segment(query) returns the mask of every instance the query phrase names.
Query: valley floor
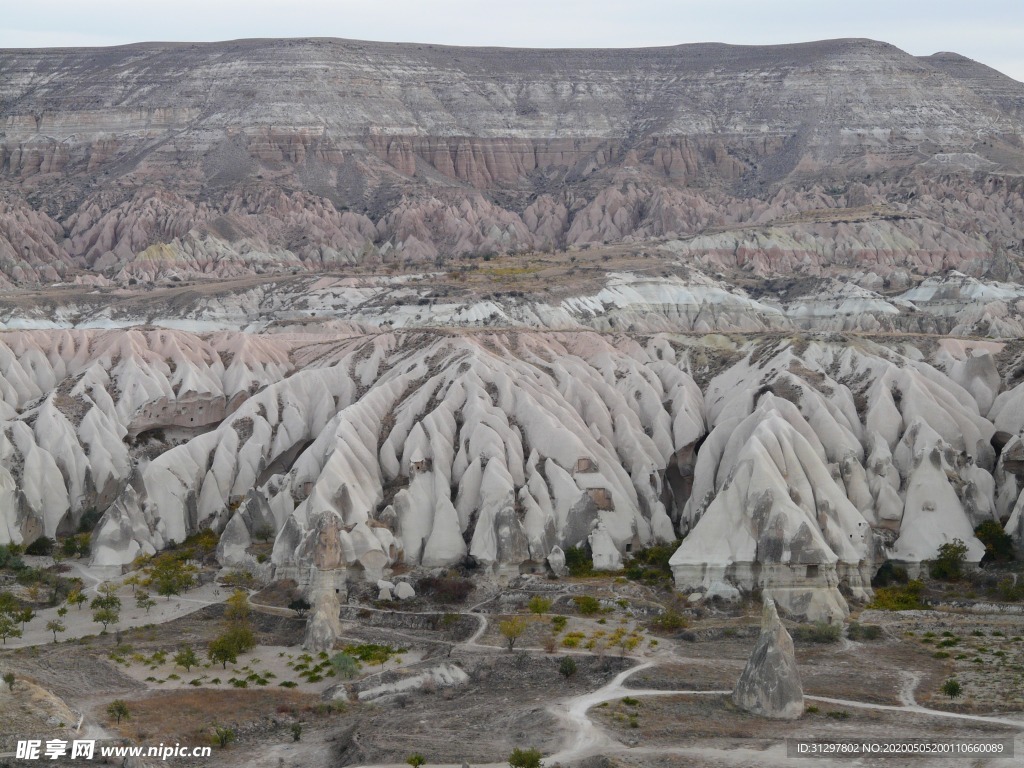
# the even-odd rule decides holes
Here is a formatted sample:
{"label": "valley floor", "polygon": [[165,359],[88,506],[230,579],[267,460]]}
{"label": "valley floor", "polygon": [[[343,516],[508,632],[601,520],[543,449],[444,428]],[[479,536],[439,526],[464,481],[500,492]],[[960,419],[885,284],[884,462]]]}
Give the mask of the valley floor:
{"label": "valley floor", "polygon": [[[414,753],[424,755],[428,765],[504,766],[513,748],[538,748],[548,765],[623,766],[768,766],[790,764],[785,738],[901,738],[1014,739],[1017,751],[1024,749],[1024,704],[1021,700],[1024,617],[1013,613],[976,614],[952,611],[860,612],[859,622],[882,628],[879,639],[818,643],[796,640],[807,711],[797,722],[758,719],[732,706],[728,697],[759,632],[755,607],[705,612],[685,629],[662,632],[650,620],[659,606],[671,605],[676,598],[663,590],[607,577],[553,581],[524,577],[502,586],[478,584],[465,604],[456,608],[419,597],[405,603],[381,604],[365,598],[357,587],[343,614],[342,647],[389,645],[395,653],[382,664],[364,663],[357,677],[340,684],[326,661],[301,651],[304,626],[271,590],[249,596],[258,647],[222,668],[205,660],[205,647],[222,626],[226,589],[213,584],[157,604],[144,626],[123,626],[117,633],[62,638],[56,645],[32,634],[0,652],[0,667],[16,674],[14,689],[0,691],[0,706],[6,718],[1,749],[9,763],[16,738],[99,738],[109,743],[206,745],[215,726],[232,729],[236,739],[203,763],[226,766],[403,766]],[[509,652],[501,623],[515,614],[525,619],[526,629]],[[196,649],[202,661],[187,672],[172,657],[185,644]],[[460,679],[422,682],[422,673],[450,666],[465,672]],[[115,724],[105,710],[114,699],[125,700],[131,716]],[[951,701],[939,689],[952,676],[964,683],[964,697]],[[527,601],[537,594],[552,602],[544,614],[527,613]],[[923,765],[919,759],[878,759],[857,765]],[[579,597],[596,597],[601,609],[581,614]],[[975,758],[971,766],[1014,765],[1014,760]],[[927,761],[928,765],[965,765],[958,759]],[[572,674],[559,673],[566,658],[576,662]]]}

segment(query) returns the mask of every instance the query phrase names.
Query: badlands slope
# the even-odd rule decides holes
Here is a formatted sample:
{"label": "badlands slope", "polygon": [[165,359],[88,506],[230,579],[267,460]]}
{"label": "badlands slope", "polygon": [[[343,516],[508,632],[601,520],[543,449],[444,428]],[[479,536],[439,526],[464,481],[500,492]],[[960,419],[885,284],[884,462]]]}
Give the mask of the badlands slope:
{"label": "badlands slope", "polygon": [[616,51],[515,51],[313,39],[0,52],[0,543],[69,533],[95,511],[93,559],[115,567],[209,525],[222,532],[221,561],[253,565],[246,547],[269,526],[277,538],[266,572],[306,581],[324,539],[336,540],[350,572],[373,580],[396,562],[433,568],[472,561],[487,575],[558,565],[566,547],[586,545],[600,566],[613,568],[636,547],[682,539],[672,562],[677,586],[689,595],[727,597],[764,587],[789,616],[834,619],[870,594],[870,577],[888,558],[915,567],[955,537],[967,541],[972,562],[983,554],[973,527],[997,519],[1024,545],[1024,349],[1024,85],[952,53],[918,59],[881,42],[842,40],[774,47],[703,45]]}
{"label": "badlands slope", "polygon": [[587,545],[610,567],[636,547],[683,538],[672,564],[679,589],[711,597],[766,586],[789,615],[833,619],[869,594],[871,574],[887,559],[915,565],[956,536],[968,543],[972,562],[984,553],[971,531],[982,521],[1003,519],[1019,544],[1024,530],[1024,382],[1020,382],[1024,350],[1012,343],[854,337],[609,335],[588,332],[476,332],[431,330],[384,333],[193,334],[175,331],[11,331],[0,336],[0,393],[4,417],[0,453],[0,540],[20,542],[70,531],[88,509],[105,513],[93,536],[93,560],[100,565],[121,565],[209,525],[224,531],[219,557],[226,563],[252,562],[245,549],[261,526],[276,532],[272,565],[277,574],[301,574],[324,526],[340,527],[344,563],[370,580],[398,561],[434,567],[474,560],[485,573],[517,573],[573,546]]}
{"label": "badlands slope", "polygon": [[147,43],[110,49],[0,50],[0,286],[32,286],[60,280],[115,283],[328,270],[381,261],[445,262],[464,255],[540,251],[664,238],[718,270],[735,269],[758,275],[801,273],[834,276],[851,271],[940,273],[952,269],[996,279],[1018,278],[1024,228],[1024,85],[954,53],[916,58],[880,41],[838,40],[768,47],[707,44],[631,50],[513,50],[300,38],[197,44]]}

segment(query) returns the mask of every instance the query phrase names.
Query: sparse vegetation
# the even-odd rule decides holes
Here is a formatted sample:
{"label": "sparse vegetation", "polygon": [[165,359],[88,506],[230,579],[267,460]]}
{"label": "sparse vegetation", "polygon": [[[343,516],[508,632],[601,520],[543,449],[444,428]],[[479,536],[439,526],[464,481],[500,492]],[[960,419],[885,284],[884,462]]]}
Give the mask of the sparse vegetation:
{"label": "sparse vegetation", "polygon": [[791,628],[790,633],[794,640],[817,643],[834,643],[840,640],[842,632],[842,628],[840,624],[831,624],[821,621],[814,624],[802,624]]}
{"label": "sparse vegetation", "polygon": [[881,626],[862,624],[855,621],[850,623],[847,629],[848,638],[855,641],[876,640],[882,636],[882,631]]}

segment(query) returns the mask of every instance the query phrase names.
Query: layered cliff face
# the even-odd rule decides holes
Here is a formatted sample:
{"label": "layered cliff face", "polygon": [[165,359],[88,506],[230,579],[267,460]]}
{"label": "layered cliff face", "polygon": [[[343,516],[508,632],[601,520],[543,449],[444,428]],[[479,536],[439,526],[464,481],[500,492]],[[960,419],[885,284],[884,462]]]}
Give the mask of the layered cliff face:
{"label": "layered cliff face", "polygon": [[118,48],[0,52],[0,189],[9,200],[0,211],[0,269],[12,285],[50,283],[80,272],[120,281],[331,269],[383,260],[433,261],[468,255],[555,249],[660,238],[681,239],[680,253],[718,268],[763,275],[868,269],[883,275],[899,268],[927,275],[951,268],[997,278],[1018,277],[1021,248],[1024,85],[954,54],[915,58],[881,42],[842,40],[778,47],[694,45],[652,49],[591,51],[473,49],[331,40],[256,40],[209,44],[143,44]]}
{"label": "layered cliff face", "polygon": [[672,564],[680,589],[705,597],[766,589],[790,615],[834,619],[869,594],[873,570],[888,558],[915,566],[955,537],[967,541],[972,562],[984,554],[972,531],[981,521],[1011,518],[1007,530],[1020,533],[1021,492],[1019,346],[987,342],[878,342],[863,338],[804,341],[788,336],[605,336],[594,333],[502,333],[410,332],[376,335],[223,333],[205,337],[177,332],[6,333],[0,363],[3,399],[1,536],[15,543],[73,530],[86,511],[104,512],[93,538],[93,559],[104,566],[125,563],[209,525],[224,532],[220,554],[225,563],[247,563],[246,549],[263,526],[277,532],[272,562],[282,574],[302,571],[324,527],[338,527],[343,564],[373,580],[395,562],[443,567],[471,558],[488,573],[541,567],[557,547],[588,546],[615,561],[633,548],[683,538]]}

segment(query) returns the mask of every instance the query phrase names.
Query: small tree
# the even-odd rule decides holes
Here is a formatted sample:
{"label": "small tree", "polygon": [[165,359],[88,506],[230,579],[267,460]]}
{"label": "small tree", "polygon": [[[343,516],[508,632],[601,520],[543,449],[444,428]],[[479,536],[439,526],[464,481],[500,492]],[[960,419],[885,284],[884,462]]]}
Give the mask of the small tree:
{"label": "small tree", "polygon": [[943,685],[941,689],[944,694],[948,696],[953,700],[960,697],[963,691],[962,686],[956,679],[948,679]]}
{"label": "small tree", "polygon": [[559,666],[559,672],[566,680],[576,674],[577,670],[577,663],[572,657],[566,656],[561,659]]}
{"label": "small tree", "polygon": [[529,612],[539,615],[547,613],[550,609],[552,605],[552,601],[549,599],[538,595],[531,598],[528,604]]}
{"label": "small tree", "polygon": [[109,704],[106,710],[107,714],[119,724],[122,719],[130,719],[130,713],[127,705],[124,700],[116,699]]}
{"label": "small tree", "polygon": [[7,613],[0,613],[0,636],[3,640],[4,646],[8,637],[21,637],[23,633],[16,622],[14,617]]}
{"label": "small tree", "polygon": [[303,618],[310,609],[311,605],[307,600],[301,597],[298,597],[290,602],[288,606],[289,609],[295,611],[297,618]]}
{"label": "small tree", "polygon": [[105,632],[109,624],[115,624],[119,622],[119,613],[121,606],[121,602],[119,598],[108,589],[101,588],[102,593],[91,601],[90,606],[93,611],[93,621],[103,624],[103,631]]}
{"label": "small tree", "polygon": [[226,599],[225,619],[230,622],[247,622],[250,611],[247,592],[242,589],[237,589]]}
{"label": "small tree", "polygon": [[104,626],[102,632],[106,632],[108,625],[119,623],[119,613],[112,609],[104,609],[95,610],[93,614],[93,619],[96,623],[100,623]]}
{"label": "small tree", "polygon": [[255,638],[251,629],[246,626],[238,625],[229,628],[211,642],[208,649],[208,655],[211,661],[221,663],[225,670],[227,662],[235,663],[239,654],[252,649],[255,645]]}
{"label": "small tree", "polygon": [[79,533],[74,537],[76,541],[78,557],[80,558],[89,554],[91,545],[91,535],[88,533]]}
{"label": "small tree", "polygon": [[171,595],[177,595],[191,587],[194,582],[195,566],[177,558],[166,554],[153,560],[148,568],[147,577],[143,583],[153,586],[158,594],[169,599]]}
{"label": "small tree", "polygon": [[137,587],[141,585],[142,581],[142,576],[138,573],[134,573],[128,577],[124,580],[124,584],[132,586],[132,594],[135,595],[136,593]]}
{"label": "small tree", "polygon": [[426,758],[422,754],[416,753],[406,758],[406,763],[414,768],[418,768],[426,764]]}
{"label": "small tree", "polygon": [[192,666],[198,666],[199,660],[191,646],[185,645],[174,657],[174,663],[182,667],[189,673]]}
{"label": "small tree", "polygon": [[156,603],[150,596],[148,592],[144,591],[141,591],[136,594],[136,603],[137,607],[144,609],[147,615],[150,609],[156,605]]}
{"label": "small tree", "polygon": [[274,529],[269,525],[263,524],[256,527],[254,534],[255,538],[262,542],[267,542],[274,534]]}
{"label": "small tree", "polygon": [[540,768],[542,755],[539,750],[533,748],[525,750],[516,747],[508,758],[509,767],[514,768]]}
{"label": "small tree", "polygon": [[291,725],[291,732],[293,739],[293,741],[297,742],[301,739],[302,727],[301,723],[296,722]]}
{"label": "small tree", "polygon": [[36,614],[34,610],[30,608],[24,608],[18,615],[18,619],[22,625],[22,629],[24,630],[28,622],[35,618]]}
{"label": "small tree", "polygon": [[229,639],[222,635],[210,642],[208,649],[208,656],[211,662],[216,663],[222,663],[222,668],[226,669],[226,663],[236,663],[238,655],[237,647]]}
{"label": "small tree", "polygon": [[78,553],[78,546],[74,535],[63,540],[61,547],[62,554],[68,558],[76,556]]}
{"label": "small tree", "polygon": [[620,657],[624,659],[626,654],[634,650],[638,645],[641,638],[636,635],[626,635],[624,634],[617,639],[617,644],[620,649]]}
{"label": "small tree", "polygon": [[232,729],[219,726],[214,726],[214,737],[216,741],[221,748],[225,748],[229,743],[235,740],[235,733]]}
{"label": "small tree", "polygon": [[516,641],[522,636],[526,629],[526,622],[522,617],[514,616],[506,620],[499,622],[499,630],[507,642],[509,651],[513,650]]}
{"label": "small tree", "polygon": [[[20,610],[20,604],[11,591],[4,590],[0,590],[0,614],[6,614],[16,618]],[[0,552],[7,551],[2,547],[0,547]]]}
{"label": "small tree", "polygon": [[958,580],[962,574],[962,568],[968,549],[965,543],[960,538],[954,538],[952,542],[948,542],[940,546],[937,558],[930,563],[929,572],[932,578],[947,580]]}
{"label": "small tree", "polygon": [[68,595],[67,600],[68,604],[77,606],[79,609],[89,600],[81,590],[74,590]]}
{"label": "small tree", "polygon": [[13,692],[13,688],[16,678],[13,672],[5,672],[2,677],[4,683],[8,685],[9,690]]}
{"label": "small tree", "polygon": [[54,643],[57,643],[57,634],[65,632],[67,627],[59,620],[52,620],[46,623],[46,630],[53,632]]}

